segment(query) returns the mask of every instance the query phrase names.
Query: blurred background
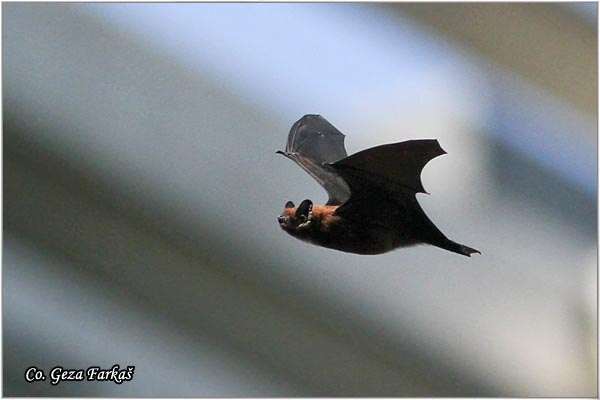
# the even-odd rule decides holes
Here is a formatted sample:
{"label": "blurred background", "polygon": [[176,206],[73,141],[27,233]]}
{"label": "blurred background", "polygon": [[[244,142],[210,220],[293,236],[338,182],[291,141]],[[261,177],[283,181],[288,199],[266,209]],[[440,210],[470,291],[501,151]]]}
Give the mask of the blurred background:
{"label": "blurred background", "polygon": [[[597,7],[596,3],[416,4],[60,4],[3,3],[4,226],[3,231],[3,396],[555,396],[597,396]],[[357,256],[307,245],[284,234],[275,220],[287,200],[324,203],[328,196],[309,175],[274,151],[284,148],[290,125],[306,113],[320,113],[345,134],[348,154],[380,144],[419,138],[437,138],[448,154],[429,163],[421,176],[430,195],[417,197],[429,216],[448,237],[482,251],[470,259],[433,247],[415,247],[377,256]],[[118,385],[108,382],[25,383],[26,367],[83,369],[92,366],[109,367],[135,365],[134,380]]]}

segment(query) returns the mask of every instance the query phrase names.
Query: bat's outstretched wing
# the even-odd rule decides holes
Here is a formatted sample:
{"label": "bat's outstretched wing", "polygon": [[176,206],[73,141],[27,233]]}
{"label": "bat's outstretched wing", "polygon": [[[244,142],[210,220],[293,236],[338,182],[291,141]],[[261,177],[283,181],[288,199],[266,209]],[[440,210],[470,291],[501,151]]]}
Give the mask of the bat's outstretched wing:
{"label": "bat's outstretched wing", "polygon": [[383,145],[364,150],[332,164],[331,167],[341,175],[349,185],[352,192],[366,188],[373,185],[379,186],[384,185],[385,189],[395,192],[399,190],[403,193],[427,193],[423,187],[420,177],[423,168],[431,159],[447,153],[440,146],[437,140],[432,139],[428,140],[412,140],[398,143]]}
{"label": "bat's outstretched wing", "polygon": [[416,193],[427,193],[423,187],[420,177],[423,167],[432,159],[446,153],[440,146],[437,140],[413,140],[398,143],[379,146],[362,151],[330,165],[346,182],[350,188],[351,196],[334,213],[348,220],[359,221],[370,221],[371,224],[388,227],[395,230],[400,240],[406,242],[412,240],[416,243],[425,242],[466,256],[479,251],[450,240],[438,229],[422,210],[416,198]]}
{"label": "bat's outstretched wing", "polygon": [[295,162],[313,177],[327,192],[330,198],[326,205],[338,205],[343,203],[350,197],[350,189],[344,179],[329,164],[344,159],[347,155],[344,145],[344,135],[320,115],[305,115],[293,125],[290,131],[285,151],[277,151]]}

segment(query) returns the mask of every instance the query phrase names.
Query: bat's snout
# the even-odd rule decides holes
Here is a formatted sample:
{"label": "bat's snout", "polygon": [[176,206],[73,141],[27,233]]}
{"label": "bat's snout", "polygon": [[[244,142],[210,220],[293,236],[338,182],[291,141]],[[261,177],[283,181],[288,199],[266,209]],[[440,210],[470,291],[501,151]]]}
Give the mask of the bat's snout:
{"label": "bat's snout", "polygon": [[277,219],[280,225],[283,226],[287,225],[289,221],[289,216],[283,215],[279,215]]}

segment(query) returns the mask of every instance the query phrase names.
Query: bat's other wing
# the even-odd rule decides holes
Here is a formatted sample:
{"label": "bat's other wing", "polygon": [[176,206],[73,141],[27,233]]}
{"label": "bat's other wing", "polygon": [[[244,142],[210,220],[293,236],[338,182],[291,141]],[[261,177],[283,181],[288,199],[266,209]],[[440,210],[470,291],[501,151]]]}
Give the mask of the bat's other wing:
{"label": "bat's other wing", "polygon": [[347,184],[334,168],[325,164],[330,164],[346,158],[347,154],[344,145],[344,135],[320,115],[305,115],[293,125],[290,131],[285,151],[277,151],[295,162],[313,177],[327,192],[330,198],[326,205],[340,205],[350,197],[350,190]]}

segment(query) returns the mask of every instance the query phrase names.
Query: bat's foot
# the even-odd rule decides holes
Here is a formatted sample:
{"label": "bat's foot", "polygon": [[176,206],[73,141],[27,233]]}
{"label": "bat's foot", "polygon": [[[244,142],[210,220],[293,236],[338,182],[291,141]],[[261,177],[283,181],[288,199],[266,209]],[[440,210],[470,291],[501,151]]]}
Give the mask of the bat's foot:
{"label": "bat's foot", "polygon": [[459,251],[457,251],[457,253],[470,257],[473,253],[481,254],[481,252],[473,248],[467,247],[469,246],[461,245],[459,243]]}
{"label": "bat's foot", "polygon": [[450,240],[446,240],[442,243],[432,243],[436,246],[455,253],[463,255],[469,257],[474,253],[481,254],[481,252],[475,249],[455,242]]}

